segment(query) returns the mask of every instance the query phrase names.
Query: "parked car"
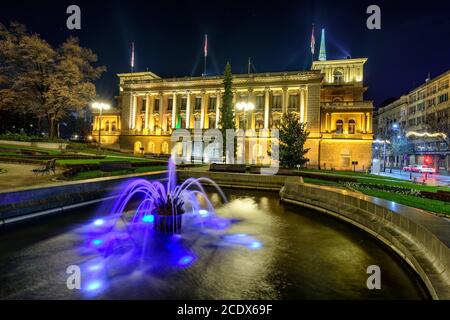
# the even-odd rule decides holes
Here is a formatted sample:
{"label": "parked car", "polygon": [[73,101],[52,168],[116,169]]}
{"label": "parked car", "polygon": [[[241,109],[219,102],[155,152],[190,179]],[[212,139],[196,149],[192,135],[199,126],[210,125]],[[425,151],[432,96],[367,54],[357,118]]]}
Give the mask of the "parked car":
{"label": "parked car", "polygon": [[417,166],[413,165],[407,165],[409,166],[405,166],[403,169],[403,171],[410,172],[415,172],[415,170]]}
{"label": "parked car", "polygon": [[409,172],[424,173],[434,174],[436,171],[435,169],[429,166],[425,165],[409,165],[405,167],[404,166],[403,171]]}
{"label": "parked car", "polygon": [[435,169],[429,166],[425,165],[420,165],[416,166],[416,172],[423,173],[428,173],[433,174],[437,171]]}

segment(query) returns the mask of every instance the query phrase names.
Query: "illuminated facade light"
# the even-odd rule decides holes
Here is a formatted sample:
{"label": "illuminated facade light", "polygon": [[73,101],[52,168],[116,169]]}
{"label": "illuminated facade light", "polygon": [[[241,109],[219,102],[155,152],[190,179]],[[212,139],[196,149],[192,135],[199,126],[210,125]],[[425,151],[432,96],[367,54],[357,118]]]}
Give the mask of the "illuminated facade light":
{"label": "illuminated facade light", "polygon": [[444,139],[447,139],[447,135],[444,133],[429,133],[427,132],[421,133],[413,131],[410,131],[406,133],[406,137],[420,137],[435,138],[440,137]]}

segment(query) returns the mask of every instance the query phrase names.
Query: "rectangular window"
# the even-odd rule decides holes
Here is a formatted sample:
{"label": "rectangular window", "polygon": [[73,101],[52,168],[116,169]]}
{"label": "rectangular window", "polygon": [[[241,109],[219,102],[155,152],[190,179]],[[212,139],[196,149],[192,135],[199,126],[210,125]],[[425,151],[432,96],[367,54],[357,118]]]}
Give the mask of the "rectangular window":
{"label": "rectangular window", "polygon": [[218,98],[214,97],[209,97],[208,106],[208,111],[213,112],[215,111],[216,107],[216,99]]}
{"label": "rectangular window", "polygon": [[186,111],[187,105],[187,99],[188,98],[185,97],[181,98],[180,109],[180,111]]}
{"label": "rectangular window", "polygon": [[261,96],[256,96],[256,106],[255,106],[257,110],[261,110],[264,109],[264,96],[260,95]]}
{"label": "rectangular window", "polygon": [[441,95],[438,97],[439,101],[439,104],[444,102],[448,101],[448,93],[444,93],[446,94]]}
{"label": "rectangular window", "polygon": [[159,112],[160,99],[155,99],[154,112]]}
{"label": "rectangular window", "polygon": [[289,98],[289,103],[288,107],[291,109],[298,109],[298,102],[299,100],[298,95],[290,95]]}
{"label": "rectangular window", "polygon": [[200,97],[196,97],[195,99],[194,110],[196,111],[200,111],[201,109],[202,98]]}
{"label": "rectangular window", "polygon": [[273,96],[272,101],[272,108],[276,109],[280,109],[282,108],[281,99],[281,95],[275,95],[277,96]]}

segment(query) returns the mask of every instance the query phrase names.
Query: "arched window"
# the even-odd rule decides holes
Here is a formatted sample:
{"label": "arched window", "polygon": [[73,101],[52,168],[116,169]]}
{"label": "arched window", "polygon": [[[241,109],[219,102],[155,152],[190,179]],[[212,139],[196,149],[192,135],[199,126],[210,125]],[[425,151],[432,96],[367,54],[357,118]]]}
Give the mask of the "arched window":
{"label": "arched window", "polygon": [[109,131],[110,125],[110,124],[108,119],[105,123],[105,131]]}
{"label": "arched window", "polygon": [[263,129],[264,127],[264,119],[262,118],[257,118],[255,122],[255,129]]}
{"label": "arched window", "polygon": [[116,121],[113,121],[111,127],[112,125],[112,129],[110,130],[115,131],[117,130],[116,124]]}
{"label": "arched window", "polygon": [[215,115],[211,115],[210,117],[209,115],[209,129],[215,129],[216,127],[216,119]]}
{"label": "arched window", "polygon": [[334,83],[337,84],[341,84],[343,80],[343,73],[342,69],[336,69],[333,74]]}
{"label": "arched window", "polygon": [[351,155],[350,150],[346,149],[342,149],[340,153],[341,159],[341,165],[343,168],[347,168],[350,167],[351,161],[350,163]]}
{"label": "arched window", "polygon": [[343,134],[343,121],[341,120],[337,120],[336,123],[336,134]]}
{"label": "arched window", "polygon": [[149,142],[148,147],[148,152],[151,153],[155,153],[155,146],[154,142]]}
{"label": "arched window", "polygon": [[351,134],[355,134],[356,127],[356,123],[355,120],[351,119],[350,121],[349,119],[348,129],[348,133]]}
{"label": "arched window", "polygon": [[279,129],[281,126],[281,120],[279,116],[276,116],[272,118],[272,128]]}
{"label": "arched window", "polygon": [[244,115],[239,115],[239,129],[246,129],[244,130],[248,129],[244,127],[248,125],[246,122]]}
{"label": "arched window", "polygon": [[163,142],[162,145],[162,153],[164,154],[168,154],[169,152],[169,146],[167,142]]}
{"label": "arched window", "polygon": [[141,154],[142,150],[141,152],[142,145],[141,142],[137,141],[134,144],[134,154]]}

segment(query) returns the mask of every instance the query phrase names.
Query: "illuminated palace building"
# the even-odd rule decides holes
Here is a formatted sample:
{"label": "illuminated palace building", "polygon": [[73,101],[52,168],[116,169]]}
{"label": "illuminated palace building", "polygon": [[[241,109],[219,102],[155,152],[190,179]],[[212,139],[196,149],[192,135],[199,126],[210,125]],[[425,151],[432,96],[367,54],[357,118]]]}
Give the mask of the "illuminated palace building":
{"label": "illuminated palace building", "polygon": [[[294,112],[298,114],[301,121],[306,122],[310,133],[306,146],[311,148],[307,156],[311,167],[320,167],[328,169],[350,169],[354,161],[358,162],[357,169],[369,168],[371,160],[373,102],[364,100],[363,67],[367,59],[326,60],[323,53],[319,61],[314,61],[311,71],[265,73],[234,75],[233,80],[234,105],[241,101],[250,101],[255,105],[254,110],[247,112],[245,122],[243,112],[235,110],[236,127],[257,130],[279,128],[283,113]],[[223,91],[223,76],[207,76],[163,79],[150,72],[135,73],[119,74],[120,82],[119,111],[104,112],[101,121],[101,144],[136,153],[153,154],[169,154],[172,149],[170,136],[175,128],[202,129],[218,128]],[[246,137],[246,162],[251,163],[265,163],[269,158],[270,144],[250,144],[251,136]],[[203,153],[207,149],[203,147],[193,151],[193,156],[207,161],[209,155]],[[94,121],[93,138],[97,137],[99,124],[97,115]]]}
{"label": "illuminated palace building", "polygon": [[390,143],[387,149],[386,161],[388,166],[400,167],[409,164],[427,164],[444,171],[450,171],[450,151],[449,147],[450,121],[450,104],[449,100],[450,90],[449,84],[450,80],[450,70],[433,79],[427,79],[423,84],[377,111],[377,136],[381,141],[385,137]]}

